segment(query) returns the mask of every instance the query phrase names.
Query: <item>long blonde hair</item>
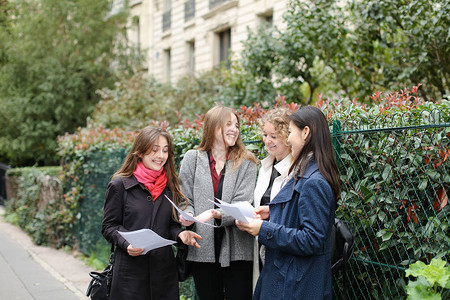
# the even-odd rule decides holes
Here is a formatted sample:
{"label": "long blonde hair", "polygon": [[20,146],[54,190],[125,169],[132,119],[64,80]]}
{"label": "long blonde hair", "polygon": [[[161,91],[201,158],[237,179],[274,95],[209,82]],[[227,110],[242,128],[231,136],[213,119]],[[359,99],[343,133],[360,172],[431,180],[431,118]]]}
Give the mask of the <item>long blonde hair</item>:
{"label": "long blonde hair", "polygon": [[[236,116],[239,126],[241,124],[237,115],[231,108],[227,107],[219,106],[215,106],[208,111],[204,116],[203,131],[202,139],[199,146],[198,145],[197,150],[206,151],[211,151],[214,144],[215,138],[215,133],[217,128],[221,128],[223,129],[230,118],[230,115],[233,114]],[[241,137],[239,132],[238,137],[234,146],[228,148],[228,152],[233,162],[231,170],[235,169],[241,165],[243,158],[251,161],[257,163],[258,161],[254,155],[249,151],[245,147],[242,141]]]}
{"label": "long blonde hair", "polygon": [[[121,167],[111,178],[120,177],[130,177],[136,169],[138,162],[142,160],[140,157],[146,155],[153,146],[159,137],[162,136],[167,139],[169,151],[168,152],[168,158],[163,167],[167,177],[167,184],[172,194],[173,199],[172,200],[177,206],[182,208],[188,206],[187,198],[182,194],[179,182],[178,177],[175,171],[174,156],[174,149],[172,137],[165,129],[151,126],[144,127],[146,128],[141,129],[134,142]],[[174,219],[176,220],[176,210],[173,208]]]}

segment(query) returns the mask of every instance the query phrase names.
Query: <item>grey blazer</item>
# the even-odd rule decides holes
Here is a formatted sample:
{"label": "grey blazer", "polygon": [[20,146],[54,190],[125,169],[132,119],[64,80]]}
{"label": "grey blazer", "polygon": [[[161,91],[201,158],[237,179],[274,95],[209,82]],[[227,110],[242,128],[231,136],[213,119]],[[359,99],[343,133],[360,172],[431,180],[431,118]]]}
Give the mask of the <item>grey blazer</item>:
{"label": "grey blazer", "polygon": [[[182,191],[188,199],[189,204],[185,211],[191,213],[195,216],[209,209],[213,209],[215,205],[206,199],[214,200],[214,193],[208,155],[206,151],[188,150],[182,161],[179,176]],[[237,168],[231,171],[232,161],[228,159],[223,184],[222,201],[229,203],[244,201],[252,203],[257,173],[257,167],[255,163],[247,160],[243,160],[241,165]],[[253,261],[253,236],[245,232],[239,230],[235,225],[235,219],[220,210],[222,214],[222,218],[221,227],[225,227],[225,233],[222,241],[219,261],[222,267],[228,267],[231,261],[237,261],[242,260],[249,261]],[[201,235],[203,239],[198,241],[202,248],[189,247],[188,260],[198,262],[215,262],[214,247],[214,228],[203,224],[194,223],[194,231]],[[207,221],[213,225],[214,219]]]}

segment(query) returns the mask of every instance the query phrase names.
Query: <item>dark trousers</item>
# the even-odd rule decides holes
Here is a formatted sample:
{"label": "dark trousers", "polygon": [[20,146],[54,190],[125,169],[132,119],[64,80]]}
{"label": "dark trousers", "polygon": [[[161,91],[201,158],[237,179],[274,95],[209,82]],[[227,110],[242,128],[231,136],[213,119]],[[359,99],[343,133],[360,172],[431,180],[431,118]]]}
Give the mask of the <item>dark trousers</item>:
{"label": "dark trousers", "polygon": [[249,261],[232,261],[229,267],[221,267],[219,263],[206,263],[192,262],[192,273],[195,284],[196,290],[200,300],[252,300],[252,274],[253,262]]}

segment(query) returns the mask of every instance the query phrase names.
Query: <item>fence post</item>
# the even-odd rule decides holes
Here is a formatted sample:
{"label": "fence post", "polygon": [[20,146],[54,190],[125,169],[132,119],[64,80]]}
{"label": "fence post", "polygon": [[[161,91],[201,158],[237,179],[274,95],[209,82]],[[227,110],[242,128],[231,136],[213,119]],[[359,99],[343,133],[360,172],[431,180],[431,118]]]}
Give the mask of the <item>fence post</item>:
{"label": "fence post", "polygon": [[338,120],[333,120],[332,123],[332,139],[335,156],[336,162],[339,169],[340,159],[340,138],[341,126],[341,122]]}

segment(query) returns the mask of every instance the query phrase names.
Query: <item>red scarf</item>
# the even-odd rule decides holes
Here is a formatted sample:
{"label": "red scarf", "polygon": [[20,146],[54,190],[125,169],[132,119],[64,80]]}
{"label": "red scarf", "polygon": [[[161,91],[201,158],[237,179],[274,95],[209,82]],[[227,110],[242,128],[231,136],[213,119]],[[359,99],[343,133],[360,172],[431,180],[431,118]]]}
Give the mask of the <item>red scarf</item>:
{"label": "red scarf", "polygon": [[163,167],[158,171],[151,170],[145,167],[141,161],[137,165],[136,169],[133,174],[139,182],[143,184],[150,192],[152,196],[154,201],[159,197],[165,188],[167,181],[166,173]]}

